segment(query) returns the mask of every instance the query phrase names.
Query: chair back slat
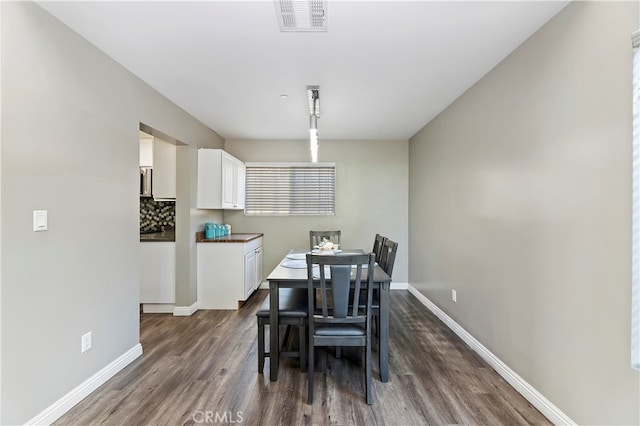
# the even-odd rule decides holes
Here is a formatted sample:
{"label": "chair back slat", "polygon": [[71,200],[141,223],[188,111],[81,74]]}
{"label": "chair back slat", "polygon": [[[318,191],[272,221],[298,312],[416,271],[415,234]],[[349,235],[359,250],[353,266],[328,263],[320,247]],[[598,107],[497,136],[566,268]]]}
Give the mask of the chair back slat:
{"label": "chair back slat", "polygon": [[328,317],[328,309],[327,300],[328,302],[326,284],[325,269],[322,265],[319,269],[320,285],[321,293],[322,313],[323,317]]}
{"label": "chair back slat", "polygon": [[[348,314],[350,281],[351,281],[351,265],[334,265],[330,267],[331,275],[331,290],[333,314],[333,318],[346,318]],[[323,299],[323,312],[327,301]]]}
{"label": "chair back slat", "polygon": [[353,299],[352,303],[353,309],[352,316],[358,316],[358,310],[360,306],[359,302],[361,285],[362,273],[362,264],[358,264],[356,268],[355,283],[353,295]]}

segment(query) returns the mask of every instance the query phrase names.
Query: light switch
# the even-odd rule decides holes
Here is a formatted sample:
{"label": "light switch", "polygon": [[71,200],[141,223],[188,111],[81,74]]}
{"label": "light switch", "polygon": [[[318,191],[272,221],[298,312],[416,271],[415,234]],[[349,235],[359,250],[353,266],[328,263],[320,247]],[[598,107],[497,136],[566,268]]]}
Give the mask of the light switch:
{"label": "light switch", "polygon": [[46,231],[47,229],[47,211],[33,211],[33,230],[37,232],[38,231]]}

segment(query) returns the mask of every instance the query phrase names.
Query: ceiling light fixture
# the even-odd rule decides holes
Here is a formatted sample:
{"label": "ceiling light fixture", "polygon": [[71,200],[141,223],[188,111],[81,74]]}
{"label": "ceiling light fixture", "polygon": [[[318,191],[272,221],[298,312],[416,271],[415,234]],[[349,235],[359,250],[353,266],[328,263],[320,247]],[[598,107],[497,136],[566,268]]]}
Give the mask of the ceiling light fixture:
{"label": "ceiling light fixture", "polygon": [[328,0],[274,0],[274,3],[281,32],[327,32],[326,13],[328,5]]}
{"label": "ceiling light fixture", "polygon": [[317,121],[320,116],[319,90],[319,86],[307,86],[307,91],[309,107],[310,121],[309,127],[310,137],[310,149],[312,162],[317,162],[318,148],[318,136]]}

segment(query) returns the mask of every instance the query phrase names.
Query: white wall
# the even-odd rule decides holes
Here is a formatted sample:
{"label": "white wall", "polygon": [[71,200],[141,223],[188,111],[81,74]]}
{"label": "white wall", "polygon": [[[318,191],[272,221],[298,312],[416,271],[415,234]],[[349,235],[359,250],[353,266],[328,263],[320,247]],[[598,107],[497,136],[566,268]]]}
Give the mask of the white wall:
{"label": "white wall", "polygon": [[[139,278],[138,130],[141,122],[192,146],[222,147],[221,137],[194,119],[33,3],[21,2],[1,2],[2,50],[0,201],[2,212],[0,225],[1,273],[1,354],[2,424],[18,424],[26,422],[139,342]],[[32,210],[49,210],[49,231],[36,233],[32,231]],[[92,330],[94,348],[80,355],[80,335]]]}
{"label": "white wall", "polygon": [[[578,424],[640,424],[640,376],[630,366],[631,227],[631,33],[639,27],[638,2],[573,2],[409,141],[410,175],[410,282]],[[457,289],[457,303],[451,302],[451,288]]]}
{"label": "white wall", "polygon": [[[232,225],[233,232],[264,232],[264,273],[266,277],[291,248],[306,248],[309,244],[309,230],[341,229],[341,246],[347,248],[363,248],[371,250],[376,232],[386,236],[399,243],[392,281],[406,284],[408,276],[408,141],[329,141],[321,140],[318,158],[319,162],[336,162],[336,216],[261,217],[245,216],[243,211],[225,211],[224,220]],[[225,150],[245,162],[271,161],[310,161],[309,141],[241,140],[226,140]]]}

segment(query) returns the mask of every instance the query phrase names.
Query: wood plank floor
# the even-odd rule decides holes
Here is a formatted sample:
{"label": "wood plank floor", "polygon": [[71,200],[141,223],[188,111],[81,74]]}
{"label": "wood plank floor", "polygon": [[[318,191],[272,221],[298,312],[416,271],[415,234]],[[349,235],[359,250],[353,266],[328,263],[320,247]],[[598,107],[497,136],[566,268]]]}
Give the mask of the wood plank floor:
{"label": "wood plank floor", "polygon": [[169,425],[230,423],[277,425],[322,424],[367,425],[477,424],[490,425],[551,424],[463,342],[410,294],[401,290],[391,292],[390,339],[390,382],[381,384],[377,365],[377,349],[374,344],[374,405],[368,406],[364,399],[364,372],[355,352],[348,352],[337,360],[332,352],[318,351],[315,381],[315,404],[306,404],[307,378],[299,371],[296,359],[281,359],[279,381],[271,382],[268,377],[269,359],[265,364],[265,375],[257,374],[257,329],[255,312],[268,293],[260,289],[240,311],[200,311],[190,317],[176,317],[165,314],[141,314],[141,338],[144,354],[95,391],[55,423],[62,425],[108,424],[113,425]]}

